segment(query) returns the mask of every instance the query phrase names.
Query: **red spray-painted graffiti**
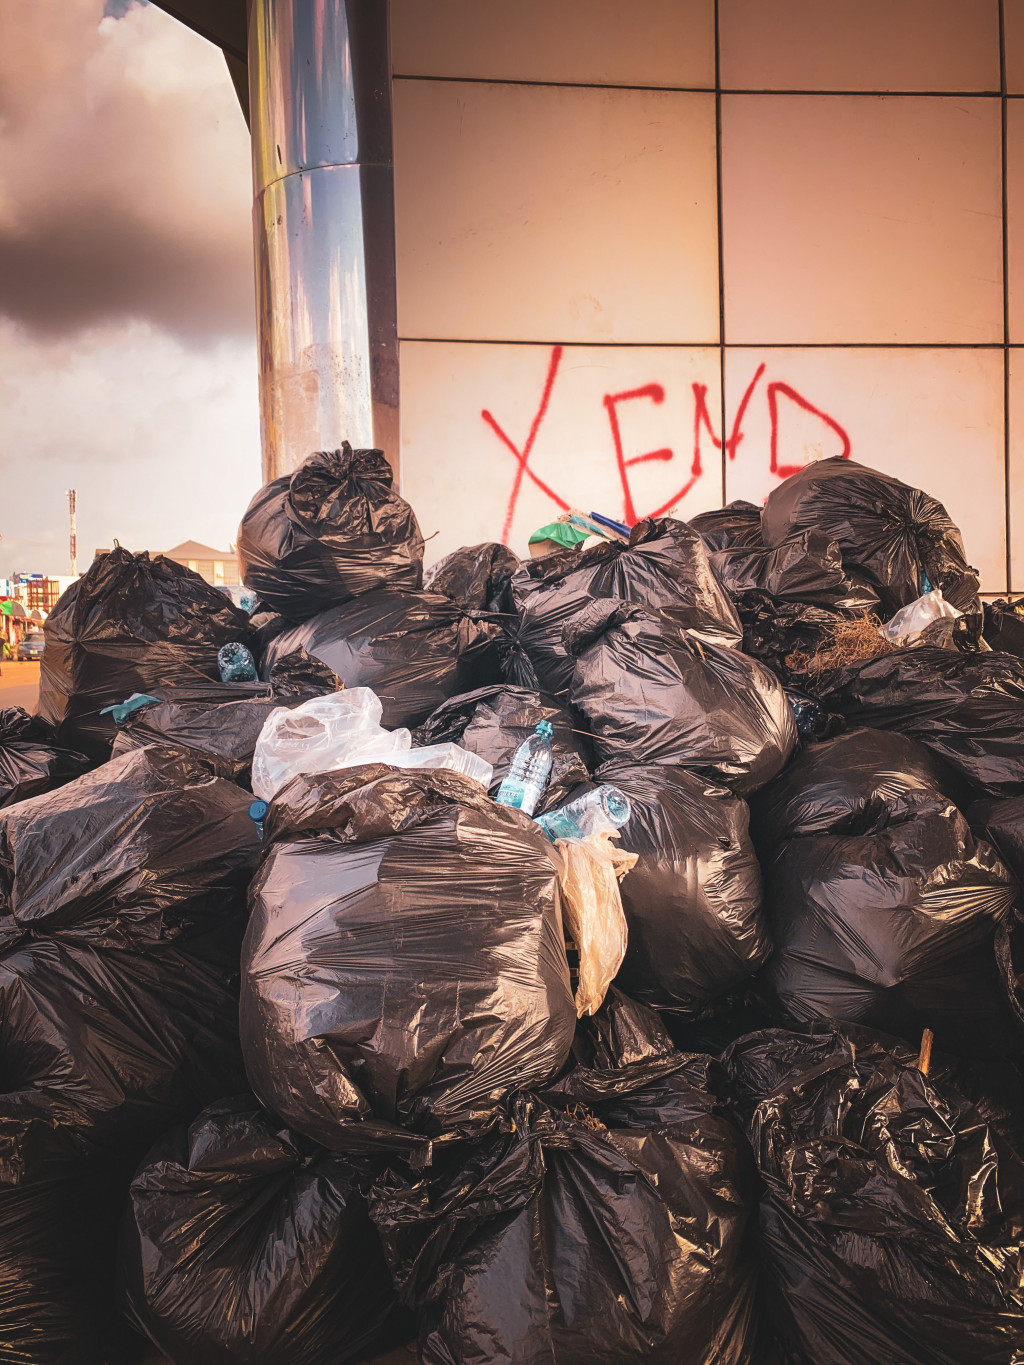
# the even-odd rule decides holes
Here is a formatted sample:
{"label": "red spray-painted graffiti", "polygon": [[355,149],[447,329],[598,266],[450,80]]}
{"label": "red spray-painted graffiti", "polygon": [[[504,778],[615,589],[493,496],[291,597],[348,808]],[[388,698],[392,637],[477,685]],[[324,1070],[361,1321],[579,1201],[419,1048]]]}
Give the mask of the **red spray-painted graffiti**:
{"label": "red spray-painted graffiti", "polygon": [[[762,362],[748,384],[737,407],[728,437],[716,435],[707,403],[707,385],[692,383],[694,406],[693,451],[685,481],[670,499],[642,516],[661,516],[680,503],[702,476],[701,444],[704,434],[716,450],[723,450],[733,460],[743,436],[743,423],[751,400],[767,368]],[[561,345],[552,348],[539,405],[522,448],[518,448],[490,411],[485,408],[480,415],[516,459],[516,469],[502,529],[502,541],[508,541],[524,477],[528,477],[562,512],[571,505],[534,472],[529,460],[551,399],[563,353]],[[619,419],[619,405],[644,399],[657,405],[665,402],[665,388],[654,382],[631,389],[606,395],[602,399],[608,418],[616,464],[623,492],[623,520],[630,526],[642,518],[636,511],[628,471],[638,465],[654,462],[668,462],[676,458],[672,447],[664,447],[629,457],[625,454]],[[841,458],[849,458],[851,451],[850,437],[840,423],[785,382],[773,379],[764,387],[770,422],[770,472],[783,480],[803,466],[778,463],[779,397],[787,398],[804,411],[815,416],[833,430],[842,442]]]}

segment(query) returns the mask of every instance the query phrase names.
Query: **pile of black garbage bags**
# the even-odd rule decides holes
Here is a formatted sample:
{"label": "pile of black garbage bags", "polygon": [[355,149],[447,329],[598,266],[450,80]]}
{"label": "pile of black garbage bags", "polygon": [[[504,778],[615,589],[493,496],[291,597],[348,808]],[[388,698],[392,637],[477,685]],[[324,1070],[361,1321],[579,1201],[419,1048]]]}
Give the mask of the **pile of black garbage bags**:
{"label": "pile of black garbage bags", "polygon": [[[645,519],[623,537],[522,562],[501,544],[465,547],[423,573],[424,538],[381,453],[343,447],[262,488],[243,517],[237,545],[252,612],[173,561],[114,548],[69,589],[48,619],[38,715],[0,711],[0,1360],[27,1365],[339,1365],[372,1360],[413,1341],[424,1365],[1023,1365],[1024,1320],[1024,602],[983,603],[957,529],[934,498],[848,460],[821,460],[781,483],[762,509],[743,502],[693,519]],[[599,1010],[579,1018],[572,989],[580,945],[566,938],[560,849],[532,817],[494,801],[518,746],[548,721],[555,760],[537,814],[606,783],[627,796],[631,813],[616,842],[638,860],[620,884],[628,947]],[[265,805],[250,791],[253,756],[267,717],[342,688],[372,687],[388,729],[409,728],[416,746],[456,743],[493,767],[490,787],[449,769],[370,764],[296,774]],[[880,622],[937,589],[958,614],[954,629],[859,659],[808,665],[846,623]],[[221,681],[217,653],[228,643],[252,652],[257,680]]]}

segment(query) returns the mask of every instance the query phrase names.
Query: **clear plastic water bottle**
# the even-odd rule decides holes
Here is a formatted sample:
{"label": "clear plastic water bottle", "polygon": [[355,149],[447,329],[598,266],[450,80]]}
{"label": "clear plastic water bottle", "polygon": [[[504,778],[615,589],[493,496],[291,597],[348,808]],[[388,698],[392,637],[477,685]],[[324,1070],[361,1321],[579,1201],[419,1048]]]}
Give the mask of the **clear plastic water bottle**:
{"label": "clear plastic water bottle", "polygon": [[557,839],[583,839],[601,831],[622,828],[628,821],[631,814],[630,802],[623,792],[606,783],[575,799],[564,806],[539,817],[538,822],[553,841]]}
{"label": "clear plastic water bottle", "polygon": [[536,725],[534,733],[518,747],[514,756],[508,773],[501,783],[496,799],[499,804],[519,809],[529,816],[533,814],[549,781],[553,763],[553,727],[549,721],[541,721]]}
{"label": "clear plastic water bottle", "polygon": [[259,679],[253,655],[247,647],[240,642],[229,642],[220,648],[217,656],[221,682],[253,682]]}

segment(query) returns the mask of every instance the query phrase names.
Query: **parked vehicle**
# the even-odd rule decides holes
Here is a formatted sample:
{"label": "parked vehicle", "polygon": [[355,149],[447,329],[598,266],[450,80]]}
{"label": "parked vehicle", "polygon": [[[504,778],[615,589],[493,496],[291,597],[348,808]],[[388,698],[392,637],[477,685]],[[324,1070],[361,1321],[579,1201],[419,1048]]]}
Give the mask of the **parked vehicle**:
{"label": "parked vehicle", "polygon": [[39,661],[42,657],[44,651],[45,639],[43,632],[30,632],[21,638],[17,645],[16,656],[16,661]]}

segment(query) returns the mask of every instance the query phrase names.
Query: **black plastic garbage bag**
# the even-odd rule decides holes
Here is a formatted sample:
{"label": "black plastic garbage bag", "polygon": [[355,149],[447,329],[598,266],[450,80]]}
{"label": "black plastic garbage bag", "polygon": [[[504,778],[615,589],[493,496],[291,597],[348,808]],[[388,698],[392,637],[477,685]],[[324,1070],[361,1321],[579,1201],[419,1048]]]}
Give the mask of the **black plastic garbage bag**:
{"label": "black plastic garbage bag", "polygon": [[974,833],[994,846],[1020,883],[1024,887],[1024,795],[1015,797],[983,800],[974,803],[966,809],[965,814]]}
{"label": "black plastic garbage bag", "polygon": [[[133,711],[118,728],[112,751],[112,757],[151,745],[172,747],[212,765],[217,774],[247,786],[249,781],[252,759],[258,737],[269,714],[276,709],[291,707],[336,688],[314,681],[318,671],[334,678],[326,666],[300,651],[281,660],[282,668],[269,683],[211,683],[182,688],[158,689],[155,701]],[[289,666],[294,666],[293,676],[306,679],[306,686],[290,681]]]}
{"label": "black plastic garbage bag", "polygon": [[0,1128],[21,1155],[30,1141],[48,1142],[51,1131],[63,1134],[85,1156],[147,1142],[237,1081],[241,1068],[237,1037],[237,973],[247,885],[259,853],[259,838],[247,813],[248,795],[175,752],[150,747],[113,761],[59,790],[0,812],[0,1100]]}
{"label": "black plastic garbage bag", "polygon": [[426,1365],[625,1365],[639,1360],[692,1365],[752,1365],[756,1323],[753,1263],[746,1243],[752,1172],[744,1142],[705,1087],[707,1060],[673,1052],[664,1036],[647,1047],[641,1030],[633,1063],[609,1067],[602,1039],[591,1043],[592,1065],[577,1067],[543,1098],[520,1092],[510,1104],[506,1129],[465,1152],[453,1151],[437,1170],[415,1181],[395,1173],[371,1192],[371,1209],[407,1299],[417,1306],[420,1360]]}
{"label": "black plastic garbage bag", "polygon": [[19,706],[0,709],[0,807],[8,806],[56,788],[84,773],[90,765],[90,760],[83,755],[54,744],[51,727],[39,717],[31,715]]}
{"label": "black plastic garbage bag", "polygon": [[[271,711],[289,703],[276,699],[265,686],[263,696],[212,703],[176,700],[174,688],[165,692],[164,699],[136,710],[119,729],[112,750],[112,758],[150,745],[173,748],[211,763],[218,775],[243,784],[248,782],[254,750],[262,727]],[[290,699],[293,706],[300,699]]]}
{"label": "black plastic garbage bag", "polygon": [[801,749],[783,773],[752,800],[752,826],[759,846],[768,854],[784,841],[799,836],[819,834],[854,835],[869,833],[929,811],[944,810],[950,801],[959,804],[964,789],[962,780],[925,747],[907,736],[859,727]]}
{"label": "black plastic garbage bag", "polygon": [[392,488],[392,470],[380,449],[353,449],[346,441],[340,450],[313,453],[294,473],[273,480],[254,495],[238,530],[238,557],[243,580],[258,596],[262,604],[292,621],[303,621],[360,595],[387,587],[418,590],[422,581],[423,540],[412,508]]}
{"label": "black plastic garbage bag", "polygon": [[709,550],[713,551],[744,547],[759,547],[763,546],[760,523],[761,517],[760,508],[754,504],[743,500],[736,500],[719,509],[715,509],[689,519],[689,525],[700,534]]}
{"label": "black plastic garbage bag", "polygon": [[565,629],[566,648],[575,661],[569,700],[590,728],[596,762],[664,763],[691,769],[743,796],[770,781],[782,768],[798,742],[794,718],[781,684],[766,668],[736,650],[701,642],[664,614],[604,599],[590,604]]}
{"label": "black plastic garbage bag", "polygon": [[886,619],[933,587],[941,589],[946,600],[962,611],[979,611],[977,572],[967,564],[960,532],[937,500],[881,472],[837,456],[810,463],[775,487],[760,514],[764,545],[778,547],[806,530],[817,530],[839,545],[845,569],[876,590]]}
{"label": "black plastic garbage bag", "polygon": [[818,693],[830,708],[843,714],[850,723],[898,731],[921,742],[983,794],[1006,797],[1024,791],[1024,660],[1004,653],[963,654],[922,644],[886,654],[824,680]]}
{"label": "black plastic garbage bag", "polygon": [[117,1312],[114,1283],[117,1228],[131,1170],[100,1162],[65,1170],[51,1158],[38,1178],[23,1177],[11,1182],[0,1158],[0,1360],[25,1365],[138,1365],[138,1341]]}
{"label": "black plastic garbage bag", "polygon": [[1019,657],[1024,657],[1024,597],[1013,599],[1001,599],[983,602],[983,637],[992,650],[1014,654]]}
{"label": "black plastic garbage bag", "polygon": [[461,548],[447,555],[429,570],[424,577],[424,588],[442,593],[468,609],[504,613],[513,611],[510,590],[511,578],[520,566],[519,558],[504,543],[489,542]]}
{"label": "black plastic garbage bag", "polygon": [[760,999],[789,1018],[805,1022],[821,1019],[853,1022],[912,1039],[931,1027],[939,1043],[953,1051],[991,1055],[1021,1049],[1021,1038],[1013,1019],[996,953],[996,935],[1009,923],[1018,891],[1014,878],[988,843],[975,841],[963,816],[951,804],[936,796],[929,810],[924,797],[915,814],[891,824],[886,810],[879,811],[879,827],[849,834],[810,834],[783,842],[763,863],[769,924],[775,952],[757,982]]}
{"label": "black plastic garbage bag", "polygon": [[561,919],[558,854],[539,827],[522,813],[498,806],[471,780],[444,770],[397,771],[377,764],[335,773],[293,778],[271,803],[265,825],[266,851],[250,895],[251,915],[243,952],[241,1027],[247,1071],[256,1094],[292,1126],[334,1150],[355,1150],[373,1130],[372,1117],[428,1136],[479,1131],[492,1122],[504,1097],[517,1086],[546,1082],[563,1063],[571,1043],[575,1018]]}
{"label": "black plastic garbage bag", "polygon": [[366,1175],[348,1159],[322,1150],[261,1109],[249,1095],[213,1103],[192,1121],[159,1140],[133,1178],[117,1267],[120,1293],[127,1317],[175,1365],[336,1365],[368,1359],[401,1342],[405,1323],[396,1303],[391,1276],[359,1186]]}
{"label": "black plastic garbage bag", "polygon": [[946,1080],[919,1072],[915,1049],[865,1033],[804,1035],[772,1030],[740,1039],[723,1057],[765,1184],[758,1215],[760,1265],[765,1280],[763,1301],[781,1341],[780,1359],[797,1365],[1017,1365],[1024,1340],[1024,1164],[999,1131]]}
{"label": "black plastic garbage bag", "polygon": [[492,765],[494,772],[489,791],[495,796],[519,746],[533,734],[538,723],[548,721],[552,727],[553,764],[550,778],[535,813],[542,814],[565,803],[580,784],[588,781],[587,737],[574,730],[570,716],[550,700],[529,689],[506,686],[479,689],[445,702],[415,731],[413,741],[419,747],[451,741],[476,754]]}
{"label": "black plastic garbage bag", "polygon": [[249,643],[249,616],[198,575],[162,555],[134,554],[118,546],[100,558],[61,597],[45,623],[46,647],[40,669],[39,713],[57,728],[57,742],[102,761],[108,758],[116,729],[112,717],[100,712],[135,692],[150,693],[156,688],[219,678],[217,655],[221,645],[234,641]]}
{"label": "black plastic garbage bag", "polygon": [[614,764],[602,767],[596,777],[619,788],[629,799],[632,812],[617,841],[623,849],[638,854],[638,862],[619,886],[628,926],[628,949],[616,982],[631,996],[657,1008],[694,1016],[741,984],[764,964],[771,950],[762,903],[761,873],[748,832],[748,811],[744,802],[694,773],[667,765]]}
{"label": "black plastic garbage bag", "polygon": [[844,568],[839,546],[820,531],[808,528],[780,545],[771,548],[749,547],[730,548],[712,553],[710,558],[713,569],[740,609],[741,618],[748,599],[754,607],[762,594],[777,600],[801,602],[839,613],[855,614],[877,612],[879,605],[878,595],[869,585],[859,581]]}
{"label": "black plastic garbage bag", "polygon": [[244,912],[245,891],[259,853],[259,839],[247,814],[249,798],[233,784],[212,775],[208,766],[155,746],[131,753],[108,763],[55,792],[0,812],[0,947],[23,936],[58,935],[63,942],[135,950],[166,944],[193,930],[204,931]]}
{"label": "black plastic garbage bag", "polygon": [[703,541],[686,523],[667,518],[641,521],[632,530],[629,542],[607,542],[585,551],[568,551],[524,562],[512,580],[512,592],[521,623],[518,639],[534,666],[541,690],[561,701],[571,682],[572,666],[563,643],[563,627],[595,598],[616,599],[666,611],[700,641],[725,646],[739,646],[743,631],[731,600],[712,570]]}
{"label": "black plastic garbage bag", "polygon": [[244,792],[172,752],[151,748],[113,761],[58,790],[0,811],[0,1288],[0,1358],[49,1365],[103,1365],[120,1358],[107,1339],[113,1312],[113,1236],[132,1167],[159,1133],[244,1079],[237,1033],[237,975],[246,886],[259,851]]}
{"label": "black plastic garbage bag", "polygon": [[384,728],[420,725],[445,699],[500,680],[499,626],[461,607],[440,593],[385,591],[368,593],[343,606],[337,607],[274,639],[264,658],[263,677],[270,676],[279,659],[301,647],[328,665],[348,687],[370,686],[382,700]]}

